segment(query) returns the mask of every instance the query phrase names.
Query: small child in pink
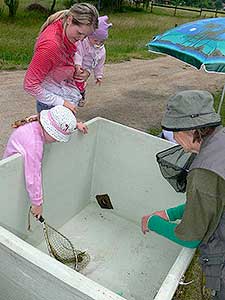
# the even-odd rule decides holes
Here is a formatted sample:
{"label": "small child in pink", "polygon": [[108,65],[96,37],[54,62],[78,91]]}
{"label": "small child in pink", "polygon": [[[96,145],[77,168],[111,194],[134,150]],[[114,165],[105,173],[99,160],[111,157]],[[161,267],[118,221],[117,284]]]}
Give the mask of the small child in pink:
{"label": "small child in pink", "polygon": [[39,217],[42,213],[43,194],[42,187],[42,170],[43,148],[45,143],[60,142],[68,142],[72,133],[77,129],[83,133],[87,133],[87,129],[86,125],[80,122],[77,122],[76,118],[72,111],[63,106],[59,105],[47,110],[42,110],[39,116],[32,116],[23,120],[15,122],[12,126],[15,128],[8,141],[3,157],[6,158],[14,154],[19,153],[21,154],[23,158],[26,187],[32,206],[31,211],[35,217]]}
{"label": "small child in pink", "polygon": [[[106,50],[104,44],[105,41],[108,37],[108,29],[112,27],[112,23],[108,23],[108,16],[102,16],[98,18],[99,24],[98,29],[94,31],[91,35],[87,37],[82,41],[78,41],[77,46],[77,50],[75,54],[74,60],[76,69],[76,73],[79,74],[84,70],[88,71],[91,75],[92,70],[94,72],[94,76],[96,80],[96,84],[101,84],[103,76],[103,70],[106,57]],[[75,75],[75,82],[83,98],[79,101],[78,106],[84,106],[85,102],[85,92],[86,82],[81,80],[76,79]]]}

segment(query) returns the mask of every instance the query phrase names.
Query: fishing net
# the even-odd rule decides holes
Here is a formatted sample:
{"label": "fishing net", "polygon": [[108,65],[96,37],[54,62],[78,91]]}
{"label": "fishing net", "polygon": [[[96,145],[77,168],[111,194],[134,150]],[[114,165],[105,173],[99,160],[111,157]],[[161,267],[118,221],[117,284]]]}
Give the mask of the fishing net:
{"label": "fishing net", "polygon": [[162,151],[156,154],[156,158],[160,168],[160,170],[163,176],[175,190],[175,191],[184,193],[186,191],[187,177],[190,166],[194,159],[196,155],[196,154],[188,152],[185,152],[181,146],[179,144],[168,149]]}
{"label": "fishing net", "polygon": [[42,223],[44,232],[45,240],[48,248],[49,254],[59,261],[69,266],[73,266],[75,270],[79,272],[80,271],[86,267],[90,260],[89,254],[85,251],[76,250],[70,240],[61,233],[51,226],[44,221]]}
{"label": "fishing net", "polygon": [[[45,222],[45,219],[41,216],[38,220],[42,224],[44,236],[48,251],[50,255],[62,263],[74,268],[78,272],[85,268],[90,261],[90,256],[86,251],[82,251],[75,249],[72,243],[68,238],[51,226]],[[30,215],[31,209],[30,207],[28,218],[28,230],[30,230]]]}

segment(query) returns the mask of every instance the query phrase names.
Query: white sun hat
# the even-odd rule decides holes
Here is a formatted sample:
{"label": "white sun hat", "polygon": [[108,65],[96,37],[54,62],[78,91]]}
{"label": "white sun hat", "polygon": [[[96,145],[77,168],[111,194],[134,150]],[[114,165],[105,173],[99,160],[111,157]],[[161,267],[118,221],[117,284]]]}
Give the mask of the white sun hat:
{"label": "white sun hat", "polygon": [[54,107],[49,110],[42,110],[40,113],[40,122],[46,132],[52,137],[56,140],[60,142],[68,142],[70,139],[72,133],[76,130],[77,122],[76,118],[72,111],[65,107],[60,105]]}

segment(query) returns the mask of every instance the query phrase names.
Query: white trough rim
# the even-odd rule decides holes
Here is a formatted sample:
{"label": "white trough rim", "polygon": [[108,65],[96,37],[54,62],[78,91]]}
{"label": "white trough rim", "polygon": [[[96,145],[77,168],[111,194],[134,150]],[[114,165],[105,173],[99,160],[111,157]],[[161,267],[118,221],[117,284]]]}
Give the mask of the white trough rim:
{"label": "white trough rim", "polygon": [[189,265],[190,264],[195,252],[195,249],[186,248],[182,248],[182,249],[177,258],[166,277],[161,286],[157,294],[154,299],[155,300],[171,300],[174,295],[179,284],[181,279],[186,271]]}

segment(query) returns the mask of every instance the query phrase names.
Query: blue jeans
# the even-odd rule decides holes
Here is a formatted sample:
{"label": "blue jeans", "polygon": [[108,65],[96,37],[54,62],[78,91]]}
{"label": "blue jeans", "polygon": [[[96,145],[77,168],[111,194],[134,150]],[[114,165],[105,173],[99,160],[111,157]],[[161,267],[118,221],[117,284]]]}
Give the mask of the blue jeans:
{"label": "blue jeans", "polygon": [[48,110],[54,107],[55,106],[50,106],[44,103],[37,101],[36,106],[37,112],[39,113],[43,110]]}

